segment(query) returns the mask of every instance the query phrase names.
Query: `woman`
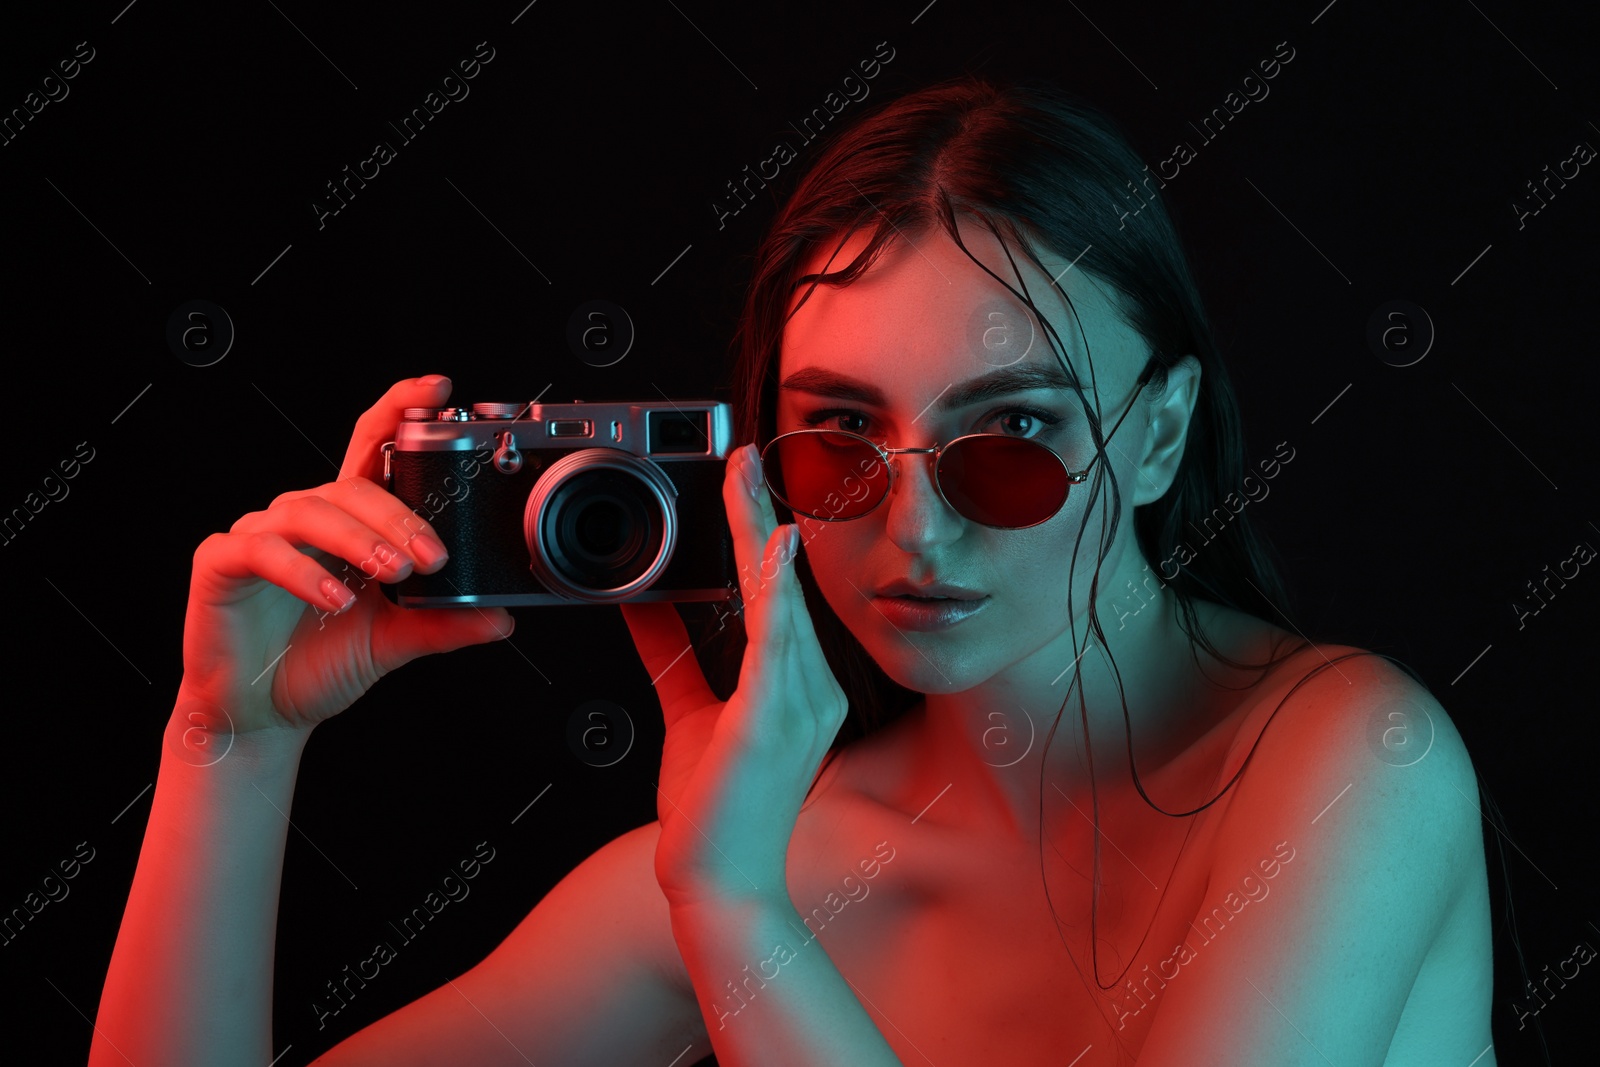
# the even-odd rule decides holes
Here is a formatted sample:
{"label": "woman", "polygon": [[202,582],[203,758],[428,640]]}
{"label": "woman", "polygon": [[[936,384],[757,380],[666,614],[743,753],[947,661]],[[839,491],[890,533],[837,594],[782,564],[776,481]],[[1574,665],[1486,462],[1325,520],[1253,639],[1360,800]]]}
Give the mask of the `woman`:
{"label": "woman", "polygon": [[[735,385],[740,434],[723,486],[743,595],[722,621],[738,683],[724,704],[705,680],[672,604],[627,604],[622,610],[667,719],[656,822],[622,835],[580,865],[476,968],[331,1049],[318,1063],[687,1063],[714,1051],[721,1064],[1059,1063],[1491,1064],[1488,892],[1472,765],[1446,713],[1423,687],[1375,655],[1301,640],[1241,497],[1294,456],[1246,457],[1233,398],[1172,225],[1156,197],[1128,211],[1145,171],[1107,119],[1054,91],[996,88],[969,78],[907,96],[868,115],[820,154],[761,244],[739,334]],[[398,383],[358,423],[339,482],[281,497],[199,547],[185,632],[185,677],[170,728],[148,833],[102,1001],[92,1062],[269,1062],[272,937],[286,821],[299,755],[311,730],[404,661],[509,634],[505,611],[402,611],[371,589],[345,599],[329,568],[346,559],[387,581],[441,566],[440,547],[374,480],[403,408],[445,404],[449,382],[433,376]]]}

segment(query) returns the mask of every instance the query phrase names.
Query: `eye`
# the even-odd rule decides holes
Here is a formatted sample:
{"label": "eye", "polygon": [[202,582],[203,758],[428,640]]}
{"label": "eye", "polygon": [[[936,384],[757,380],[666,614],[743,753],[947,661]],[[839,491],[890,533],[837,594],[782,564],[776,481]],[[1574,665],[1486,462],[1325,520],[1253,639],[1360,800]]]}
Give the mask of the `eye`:
{"label": "eye", "polygon": [[871,423],[870,418],[864,413],[854,409],[832,408],[812,412],[801,418],[805,427],[845,431],[862,436],[870,436],[867,431]]}
{"label": "eye", "polygon": [[998,432],[1005,435],[1021,437],[1026,439],[1047,436],[1053,428],[1062,421],[1061,417],[1041,409],[1024,406],[996,411],[979,425],[986,426],[999,426],[998,430],[981,432]]}
{"label": "eye", "polygon": [[[978,421],[972,432],[994,432],[1026,439],[1046,436],[1063,421],[1063,417],[1043,409],[1023,405],[1009,408],[996,409]],[[878,440],[882,434],[874,434],[872,418],[860,410],[845,408],[831,408],[814,411],[804,416],[801,421],[808,428],[839,430]]]}

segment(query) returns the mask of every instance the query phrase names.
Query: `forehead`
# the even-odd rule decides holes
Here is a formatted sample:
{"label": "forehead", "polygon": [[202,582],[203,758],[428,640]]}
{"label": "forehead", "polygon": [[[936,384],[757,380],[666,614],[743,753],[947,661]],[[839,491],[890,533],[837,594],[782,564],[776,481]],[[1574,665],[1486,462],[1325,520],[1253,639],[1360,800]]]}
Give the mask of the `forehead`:
{"label": "forehead", "polygon": [[[889,397],[922,404],[945,383],[961,381],[1005,367],[1059,366],[1039,324],[1024,304],[962,251],[942,228],[932,227],[915,236],[894,238],[871,268],[846,287],[818,286],[785,326],[778,363],[780,381],[801,369],[822,369],[880,383]],[[961,236],[969,251],[1014,288],[1024,289],[1053,326],[1068,363],[1086,388],[1133,378],[1147,351],[1142,338],[1124,322],[1108,287],[1047,248],[1037,252],[1048,273],[1037,269],[1018,249],[1011,250],[1015,271],[1003,248],[985,226],[962,221]],[[857,232],[833,258],[832,270],[849,263],[871,238],[867,232]],[[831,241],[805,264],[802,274],[822,271],[833,246]],[[797,285],[789,304],[791,311],[812,283]],[[1077,317],[1052,283],[1052,277],[1068,293]],[[1089,340],[1087,355],[1078,325]]]}

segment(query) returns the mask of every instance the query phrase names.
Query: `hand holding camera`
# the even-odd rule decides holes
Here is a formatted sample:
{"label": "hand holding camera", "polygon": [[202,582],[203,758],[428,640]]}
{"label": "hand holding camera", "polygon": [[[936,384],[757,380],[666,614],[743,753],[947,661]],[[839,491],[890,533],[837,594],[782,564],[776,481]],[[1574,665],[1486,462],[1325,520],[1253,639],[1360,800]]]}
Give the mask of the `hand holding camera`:
{"label": "hand holding camera", "polygon": [[727,905],[746,902],[788,907],[787,851],[803,801],[846,715],[849,703],[823,655],[794,566],[801,544],[797,525],[778,523],[755,447],[739,448],[727,464],[721,494],[733,537],[747,637],[737,688],[725,703],[716,699],[693,655],[684,625],[671,603],[623,603],[622,612],[661,702],[666,728],[657,798],[660,831],[655,857],[656,878],[677,920],[719,922]]}
{"label": "hand holding camera", "polygon": [[504,609],[473,607],[434,612],[407,611],[387,601],[374,586],[416,573],[434,573],[447,564],[435,531],[400,500],[382,489],[383,443],[392,440],[405,408],[443,404],[450,392],[449,379],[433,376],[398,382],[358,420],[338,481],[280,495],[264,510],[243,515],[229,531],[208,536],[195,551],[184,636],[184,672],[176,713],[217,734],[275,729],[307,730],[345,709],[388,672],[417,657],[502,638],[510,634],[513,621]]}
{"label": "hand holding camera", "polygon": [[[731,413],[726,404],[685,402],[447,407],[449,380],[431,376],[397,383],[358,421],[338,482],[287,493],[202,542],[194,557],[178,714],[215,732],[305,731],[345,709],[387,673],[419,656],[510,636],[508,606],[618,603],[661,701],[667,728],[659,790],[658,880],[675,908],[742,897],[783,898],[786,847],[802,800],[845,715],[847,703],[822,654],[793,567],[798,529],[777,523],[753,447],[730,463]],[[737,691],[725,703],[714,699],[672,601],[725,599],[738,589],[749,637]]]}

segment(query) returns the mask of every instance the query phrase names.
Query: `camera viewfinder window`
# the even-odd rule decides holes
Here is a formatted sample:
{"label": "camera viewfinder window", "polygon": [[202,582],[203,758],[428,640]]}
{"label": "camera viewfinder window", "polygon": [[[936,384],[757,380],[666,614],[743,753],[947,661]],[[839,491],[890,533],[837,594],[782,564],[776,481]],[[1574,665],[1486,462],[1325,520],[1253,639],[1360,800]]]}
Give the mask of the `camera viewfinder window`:
{"label": "camera viewfinder window", "polygon": [[648,452],[653,454],[662,453],[688,453],[703,454],[709,452],[708,413],[702,410],[685,412],[669,411],[651,411],[647,413],[648,423]]}

